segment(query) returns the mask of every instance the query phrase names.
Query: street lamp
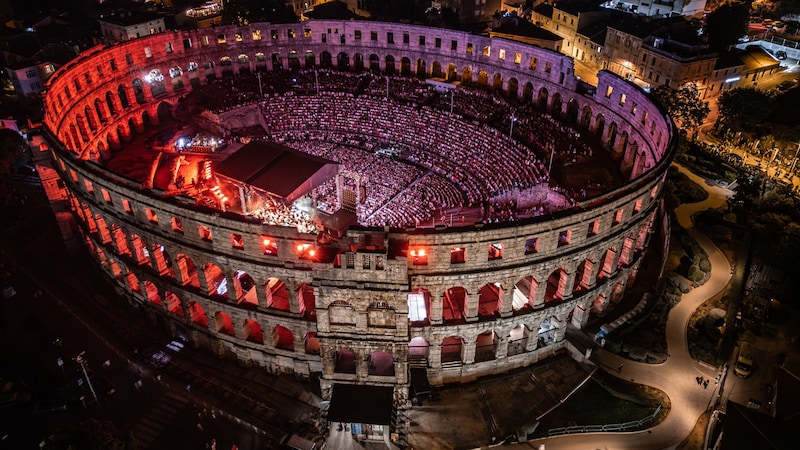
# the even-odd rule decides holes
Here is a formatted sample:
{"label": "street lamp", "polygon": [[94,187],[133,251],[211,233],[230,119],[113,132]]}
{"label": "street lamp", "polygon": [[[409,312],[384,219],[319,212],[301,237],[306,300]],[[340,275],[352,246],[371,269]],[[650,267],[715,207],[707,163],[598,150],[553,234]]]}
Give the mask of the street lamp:
{"label": "street lamp", "polygon": [[83,351],[74,358],[74,359],[80,366],[84,375],[84,379],[85,379],[90,389],[90,391],[95,401],[95,402],[99,402],[97,396],[87,372],[86,367],[87,362],[84,357],[85,351]]}
{"label": "street lamp", "polygon": [[792,175],[793,173],[794,168],[798,158],[798,153],[800,153],[800,141],[798,142],[792,142],[792,143],[797,145],[798,146],[794,157],[791,166],[789,170],[789,174]]}
{"label": "street lamp", "polygon": [[509,138],[513,139],[513,133],[514,123],[519,119],[516,117],[512,116],[511,118],[510,125]]}

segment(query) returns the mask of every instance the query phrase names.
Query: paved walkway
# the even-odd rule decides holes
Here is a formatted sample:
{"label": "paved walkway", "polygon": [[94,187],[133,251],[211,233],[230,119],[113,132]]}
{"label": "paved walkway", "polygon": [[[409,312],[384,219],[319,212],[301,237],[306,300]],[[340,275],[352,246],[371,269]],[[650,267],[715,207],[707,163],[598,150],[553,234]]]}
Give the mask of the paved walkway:
{"label": "paved walkway", "polygon": [[[593,359],[598,365],[608,368],[615,368],[624,363],[623,371],[616,376],[630,381],[655,387],[665,392],[671,400],[671,409],[666,419],[651,429],[628,433],[599,433],[566,435],[518,444],[517,447],[539,449],[542,443],[548,449],[673,449],[690,434],[700,416],[713,404],[717,386],[714,381],[718,373],[717,369],[692,359],[688,351],[687,334],[687,325],[693,311],[700,305],[724,289],[730,278],[730,264],[720,250],[704,235],[693,229],[693,215],[702,210],[721,207],[731,194],[729,190],[711,185],[678,164],[679,169],[709,192],[709,198],[702,202],[684,205],[676,209],[677,220],[705,250],[711,263],[712,269],[709,280],[703,285],[688,292],[670,312],[667,323],[667,338],[669,353],[667,361],[661,364],[650,364],[631,361],[602,349],[595,350]],[[712,380],[707,389],[696,382],[698,375]],[[608,372],[614,374],[614,369]]]}

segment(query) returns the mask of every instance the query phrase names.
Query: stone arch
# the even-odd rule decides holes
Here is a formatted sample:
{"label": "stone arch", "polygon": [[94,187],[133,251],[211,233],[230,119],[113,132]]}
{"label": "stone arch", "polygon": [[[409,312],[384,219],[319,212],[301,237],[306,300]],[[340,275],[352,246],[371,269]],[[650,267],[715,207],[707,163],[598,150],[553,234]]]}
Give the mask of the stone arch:
{"label": "stone arch", "polygon": [[337,63],[336,65],[339,70],[344,70],[342,71],[350,70],[350,59],[349,55],[345,52],[340,52],[337,56]]}
{"label": "stone arch", "polygon": [[166,290],[165,295],[166,305],[169,312],[179,317],[183,318],[184,314],[182,302],[178,296],[172,292]]}
{"label": "stone arch", "polygon": [[590,106],[586,105],[582,110],[580,119],[579,124],[579,128],[586,130],[590,130],[592,115],[592,111]]}
{"label": "stone arch", "polygon": [[246,341],[255,343],[260,344],[264,343],[263,337],[263,333],[262,328],[258,322],[250,318],[246,318],[243,322],[242,327],[242,333]]}
{"label": "stone arch", "polygon": [[431,76],[435,78],[445,78],[445,75],[442,69],[442,64],[438,61],[433,61],[432,65],[431,66]]}
{"label": "stone arch", "polygon": [[595,118],[593,130],[593,135],[598,138],[600,138],[603,136],[605,125],[605,118],[603,114],[598,114]]}
{"label": "stone arch", "polygon": [[530,332],[528,328],[523,324],[519,324],[509,332],[507,348],[507,356],[512,356],[526,352],[526,350]]}
{"label": "stone arch", "polygon": [[151,94],[151,96],[156,97],[162,95],[166,93],[166,87],[164,81],[164,77],[161,71],[157,68],[150,71],[145,77],[145,81],[148,83]]}
{"label": "stone arch", "polygon": [[304,54],[304,67],[308,68],[312,68],[316,66],[316,57],[313,51],[311,50],[306,50]]}
{"label": "stone arch", "polygon": [[591,277],[594,264],[592,260],[587,258],[580,262],[576,270],[576,275],[572,291],[574,294],[588,290],[591,283]]}
{"label": "stone arch", "polygon": [[232,320],[230,316],[226,313],[222,311],[216,311],[214,318],[215,326],[215,330],[217,333],[224,334],[235,337],[235,332]]}
{"label": "stone arch", "polygon": [[541,110],[545,111],[547,110],[548,98],[549,94],[547,88],[543,87],[539,90],[537,102],[537,107]]}
{"label": "stone arch", "polygon": [[116,224],[112,224],[111,229],[111,233],[114,239],[114,243],[117,250],[117,255],[123,255],[131,257],[132,255],[127,239],[126,234],[123,229]]}
{"label": "stone arch", "polygon": [[394,357],[391,353],[384,351],[376,351],[369,354],[367,358],[368,368],[368,375],[381,376],[395,376]]}
{"label": "stone arch", "polygon": [[605,311],[608,304],[609,303],[606,294],[601,292],[594,299],[592,303],[591,312],[598,315],[602,315]]}
{"label": "stone arch", "polygon": [[502,74],[498,73],[495,73],[492,79],[492,83],[491,88],[492,90],[501,92],[502,91],[502,87],[503,81]]}
{"label": "stone arch", "polygon": [[613,267],[614,261],[616,258],[616,248],[612,246],[605,251],[602,258],[601,257],[600,266],[597,272],[596,279],[596,283],[604,283],[606,279],[608,279],[614,271]]}
{"label": "stone arch", "polygon": [[627,148],[628,142],[628,134],[627,130],[623,130],[619,137],[618,141],[615,146],[614,153],[615,156],[620,156],[624,155]]}
{"label": "stone arch", "polygon": [[617,141],[617,126],[616,122],[612,122],[609,127],[608,133],[606,139],[604,143],[606,147],[613,150],[615,145]]}
{"label": "stone arch", "polygon": [[562,268],[557,268],[548,276],[544,300],[545,304],[552,302],[559,302],[564,300],[566,293],[567,272]]}
{"label": "stone arch", "polygon": [[401,63],[400,74],[404,76],[411,76],[411,62],[410,58],[406,57],[402,57],[401,59]]}
{"label": "stone arch", "polygon": [[320,355],[320,344],[319,339],[316,332],[307,332],[304,337],[304,352],[307,354],[316,355]]}
{"label": "stone arch", "polygon": [[448,336],[442,340],[440,353],[441,357],[441,366],[456,365],[461,365],[463,362],[463,354],[464,340],[459,336]]}
{"label": "stone arch", "polygon": [[408,344],[408,361],[410,365],[420,367],[427,367],[427,362],[429,354],[429,343],[424,337],[413,337]]}
{"label": "stone arch", "polygon": [[356,363],[355,354],[352,350],[344,348],[336,350],[333,357],[334,361],[334,373],[356,374]]}
{"label": "stone arch", "polygon": [[191,258],[184,254],[178,254],[176,258],[176,262],[180,279],[184,286],[191,286],[200,289],[200,284],[199,277],[195,263]]}
{"label": "stone arch", "polygon": [[267,303],[267,308],[276,309],[286,311],[290,311],[289,299],[287,287],[283,281],[277,278],[269,278],[265,283]]}
{"label": "stone arch", "polygon": [[483,332],[476,337],[475,350],[475,362],[481,362],[494,360],[496,358],[497,342],[498,342],[497,335],[493,330],[488,330]]}
{"label": "stone arch", "polygon": [[408,295],[408,314],[410,326],[426,326],[430,324],[431,299],[431,295],[428,290],[421,288],[414,288]]}
{"label": "stone arch", "polygon": [[293,352],[294,350],[294,334],[287,328],[281,325],[275,325],[275,328],[272,329],[272,345],[276,348]]}
{"label": "stone arch", "polygon": [[256,284],[252,277],[244,271],[238,270],[234,273],[233,282],[238,306],[239,305],[250,309],[254,309],[258,307],[258,300],[256,292]]}
{"label": "stone arch", "polygon": [[537,280],[532,276],[526,276],[522,278],[515,284],[512,297],[512,310],[516,313],[527,312],[533,309],[538,285]]}
{"label": "stone arch", "polygon": [[371,71],[375,72],[379,72],[380,70],[380,57],[376,54],[370,54],[369,59],[369,67]]}
{"label": "stone arch", "polygon": [[387,55],[385,58],[385,68],[384,70],[386,74],[393,74],[396,72],[395,61],[394,57],[391,55]]}
{"label": "stone arch", "polygon": [[454,81],[458,79],[458,71],[457,67],[454,63],[450,63],[447,65],[446,74],[446,79],[449,83],[449,81]]}
{"label": "stone arch", "polygon": [[470,86],[472,83],[473,72],[471,67],[469,66],[465,66],[462,70],[461,80],[466,86]]}
{"label": "stone arch", "polygon": [[153,283],[149,281],[145,281],[141,283],[144,288],[144,295],[151,303],[160,307],[163,307],[162,299],[157,286]]}
{"label": "stone arch", "polygon": [[130,238],[131,246],[134,250],[132,252],[137,263],[137,264],[141,265],[152,266],[152,263],[149,252],[147,249],[147,245],[144,241],[140,236],[136,234],[132,234]]}
{"label": "stone arch", "polygon": [[424,59],[420,58],[416,60],[415,73],[415,75],[420,78],[425,78],[427,74],[427,67],[426,62]]}
{"label": "stone arch", "polygon": [[625,289],[624,283],[621,281],[615,284],[611,291],[610,301],[615,304],[620,302],[623,297]]}
{"label": "stone arch", "polygon": [[562,98],[559,92],[555,92],[552,96],[550,108],[550,114],[554,117],[558,119],[563,119],[563,105]]}
{"label": "stone arch", "polygon": [[332,60],[332,56],[329,52],[325,51],[324,51],[320,53],[320,65],[322,68],[326,68],[328,69],[333,67]]}
{"label": "stone arch", "polygon": [[447,323],[463,323],[466,319],[468,301],[466,288],[458,286],[447,289],[443,297],[442,314],[442,319]]}
{"label": "stone arch", "polygon": [[103,102],[100,98],[96,98],[93,103],[94,103],[94,111],[95,115],[99,120],[102,124],[106,121],[107,117],[103,108]]}
{"label": "stone arch", "polygon": [[115,107],[113,95],[110,90],[105,93],[105,99],[106,105],[110,114],[114,114],[117,112]]}
{"label": "stone arch", "polygon": [[208,288],[208,296],[227,297],[228,288],[226,276],[216,264],[208,262],[204,266],[203,271]]}
{"label": "stone arch", "polygon": [[161,101],[158,105],[156,112],[156,116],[157,116],[160,124],[164,120],[171,118],[172,114],[172,105],[165,101]]}
{"label": "stone arch", "polygon": [[559,328],[561,328],[561,324],[559,320],[556,316],[549,316],[540,323],[538,334],[538,347],[545,347],[557,343],[558,339]]}
{"label": "stone arch", "polygon": [[479,292],[478,307],[478,315],[480,319],[496,318],[500,317],[503,301],[503,290],[500,283],[495,282],[493,283],[488,283],[481,287]]}
{"label": "stone arch", "polygon": [[477,83],[476,81],[477,87],[484,89],[488,89],[489,85],[489,76],[487,72],[483,70],[478,71]]}
{"label": "stone arch", "polygon": [[[141,293],[141,284],[137,276],[133,272],[129,271],[126,274],[126,278],[128,285],[129,290],[132,292]],[[93,247],[93,244],[89,238],[86,243]]]}
{"label": "stone arch", "polygon": [[132,87],[134,94],[135,99],[138,104],[142,105],[146,103],[145,94],[142,81],[138,77],[132,81]]}
{"label": "stone arch", "polygon": [[573,98],[568,101],[565,113],[564,114],[564,120],[567,124],[571,125],[575,125],[578,121],[579,107],[578,102]]}
{"label": "stone arch", "polygon": [[[219,66],[223,67],[223,73],[226,73],[226,69],[224,68],[232,66],[232,60],[230,56],[221,56],[219,60]],[[228,73],[232,73],[232,69],[230,69]]]}
{"label": "stone arch", "polygon": [[130,104],[125,87],[123,85],[119,85],[117,90],[117,94],[122,108],[127,108]]}
{"label": "stone arch", "polygon": [[364,58],[363,54],[359,53],[355,53],[354,55],[353,70],[357,72],[362,72],[364,69]]}
{"label": "stone arch", "polygon": [[298,291],[299,310],[303,319],[312,322],[316,322],[316,299],[314,290],[312,286],[306,283],[302,283]]}
{"label": "stone arch", "polygon": [[274,52],[271,56],[272,70],[275,71],[283,70],[283,59],[280,53]]}
{"label": "stone arch", "polygon": [[515,78],[513,77],[508,80],[508,84],[507,91],[509,97],[513,99],[517,99],[519,94],[519,81]]}
{"label": "stone arch", "polygon": [[188,305],[189,316],[192,323],[200,325],[207,328],[209,323],[208,322],[208,318],[204,309],[201,304],[195,301],[191,301]]}
{"label": "stone arch", "polygon": [[532,82],[528,82],[524,85],[522,97],[523,101],[530,102],[532,101],[533,97],[534,88]]}

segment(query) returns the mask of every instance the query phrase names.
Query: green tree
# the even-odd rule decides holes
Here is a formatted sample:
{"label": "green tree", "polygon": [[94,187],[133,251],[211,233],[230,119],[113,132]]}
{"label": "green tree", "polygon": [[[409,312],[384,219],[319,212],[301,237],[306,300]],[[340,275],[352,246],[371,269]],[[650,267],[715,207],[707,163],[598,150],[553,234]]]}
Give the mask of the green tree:
{"label": "green tree", "polygon": [[231,0],[226,2],[222,14],[223,23],[242,26],[251,23],[263,22],[280,23],[291,23],[298,22],[299,19],[291,8],[282,1],[278,0]]}
{"label": "green tree", "polygon": [[749,4],[744,2],[737,3],[728,3],[721,6],[715,10],[706,17],[706,23],[709,45],[713,50],[720,51],[726,50],[729,46],[737,43],[738,39],[748,32],[749,14]]}
{"label": "green tree", "polygon": [[695,83],[691,82],[683,85],[676,90],[664,85],[659,86],[653,90],[652,96],[660,103],[664,106],[679,126],[685,129],[690,133],[692,140],[696,137],[696,133],[698,128],[709,114],[710,110],[708,103],[700,99],[699,91]]}
{"label": "green tree", "polygon": [[720,122],[735,131],[741,130],[744,124],[755,124],[762,123],[771,113],[774,105],[770,94],[752,87],[739,87],[722,93],[717,100]]}
{"label": "green tree", "polygon": [[24,152],[27,147],[25,140],[19,133],[14,130],[8,129],[0,129],[0,179],[4,179],[9,176],[14,169],[15,163],[24,156]]}

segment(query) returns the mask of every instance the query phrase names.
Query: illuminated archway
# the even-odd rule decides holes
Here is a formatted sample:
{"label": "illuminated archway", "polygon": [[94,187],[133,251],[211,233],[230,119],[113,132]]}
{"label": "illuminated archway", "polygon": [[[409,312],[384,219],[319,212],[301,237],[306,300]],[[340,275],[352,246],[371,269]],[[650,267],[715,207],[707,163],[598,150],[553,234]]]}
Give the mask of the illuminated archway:
{"label": "illuminated archway", "polygon": [[381,351],[371,352],[367,359],[368,365],[368,374],[378,376],[395,376],[394,359],[392,353]]}
{"label": "illuminated archway", "polygon": [[246,341],[263,344],[263,334],[261,326],[254,320],[249,318],[245,319],[242,328],[243,334]]}
{"label": "illuminated archway", "polygon": [[235,333],[232,321],[229,315],[223,311],[219,311],[215,313],[215,329],[217,333],[226,334],[230,336],[235,336]]}
{"label": "illuminated archway", "polygon": [[442,313],[442,318],[445,323],[454,323],[466,321],[467,291],[462,287],[454,287],[447,290],[443,298]]}
{"label": "illuminated archway", "polygon": [[190,316],[190,320],[194,323],[202,326],[208,328],[208,318],[204,309],[198,302],[193,301],[188,304],[188,309]]}
{"label": "illuminated archway", "polygon": [[265,284],[266,291],[267,307],[269,308],[281,310],[289,312],[290,308],[287,287],[282,280],[275,278],[269,278]]}

